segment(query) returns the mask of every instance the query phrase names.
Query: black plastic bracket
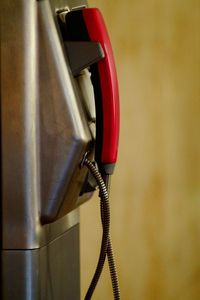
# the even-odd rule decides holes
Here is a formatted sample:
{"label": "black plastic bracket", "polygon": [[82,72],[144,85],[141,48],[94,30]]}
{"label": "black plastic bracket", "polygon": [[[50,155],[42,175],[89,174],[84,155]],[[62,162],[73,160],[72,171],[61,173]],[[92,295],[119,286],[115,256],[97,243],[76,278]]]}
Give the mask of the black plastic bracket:
{"label": "black plastic bracket", "polygon": [[82,70],[96,63],[102,59],[104,58],[104,53],[100,43],[96,42],[75,41],[75,42],[68,41],[64,43],[67,54],[69,61],[70,66],[72,73],[74,76],[79,74],[81,70]]}

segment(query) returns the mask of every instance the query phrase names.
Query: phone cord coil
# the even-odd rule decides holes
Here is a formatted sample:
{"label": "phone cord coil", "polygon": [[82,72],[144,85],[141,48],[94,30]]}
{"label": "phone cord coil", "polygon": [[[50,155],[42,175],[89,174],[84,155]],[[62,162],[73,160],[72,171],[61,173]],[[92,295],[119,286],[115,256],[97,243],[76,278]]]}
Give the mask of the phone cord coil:
{"label": "phone cord coil", "polygon": [[120,292],[115,263],[114,257],[110,235],[110,215],[109,196],[107,188],[108,188],[108,184],[109,178],[105,178],[103,179],[100,173],[93,163],[85,157],[82,163],[84,165],[88,168],[94,177],[98,185],[99,189],[99,196],[101,200],[100,202],[101,214],[101,218],[103,230],[101,246],[100,254],[95,272],[89,287],[84,300],[90,300],[92,296],[101,275],[104,265],[107,254],[108,260],[110,273],[112,284],[114,299],[116,300],[120,300]]}

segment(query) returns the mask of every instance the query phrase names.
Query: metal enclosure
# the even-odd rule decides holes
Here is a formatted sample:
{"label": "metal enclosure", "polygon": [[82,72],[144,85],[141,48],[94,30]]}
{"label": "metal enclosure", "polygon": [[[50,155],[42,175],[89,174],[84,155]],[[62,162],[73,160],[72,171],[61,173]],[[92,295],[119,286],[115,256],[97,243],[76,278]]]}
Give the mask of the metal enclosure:
{"label": "metal enclosure", "polygon": [[91,197],[92,192],[79,195],[87,175],[86,170],[79,167],[81,159],[86,151],[94,149],[93,136],[83,104],[83,100],[76,81],[71,74],[57,20],[57,14],[62,9],[75,9],[86,6],[87,2],[83,0],[14,0],[1,0],[0,6],[1,16],[1,142],[2,166],[1,170],[2,190],[1,200],[2,204],[2,300],[72,299],[80,299],[79,257],[79,217],[78,206]]}

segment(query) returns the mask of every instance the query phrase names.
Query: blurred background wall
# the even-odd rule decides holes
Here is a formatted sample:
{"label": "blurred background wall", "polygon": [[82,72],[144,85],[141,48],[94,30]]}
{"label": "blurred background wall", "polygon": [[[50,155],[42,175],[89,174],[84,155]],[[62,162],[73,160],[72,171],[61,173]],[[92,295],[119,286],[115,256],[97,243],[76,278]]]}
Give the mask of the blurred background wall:
{"label": "blurred background wall", "polygon": [[[90,6],[97,6],[102,10],[109,30],[117,65],[121,99],[121,130],[119,160],[112,182],[111,196],[112,218],[112,235],[121,286],[122,300],[200,300],[200,294],[200,0],[194,0],[94,0],[90,0]],[[99,201],[97,196],[81,207],[81,253],[82,297],[83,298],[95,269],[99,252],[101,233],[101,224],[99,216]],[[112,299],[111,285],[107,266],[94,294],[94,300]]]}

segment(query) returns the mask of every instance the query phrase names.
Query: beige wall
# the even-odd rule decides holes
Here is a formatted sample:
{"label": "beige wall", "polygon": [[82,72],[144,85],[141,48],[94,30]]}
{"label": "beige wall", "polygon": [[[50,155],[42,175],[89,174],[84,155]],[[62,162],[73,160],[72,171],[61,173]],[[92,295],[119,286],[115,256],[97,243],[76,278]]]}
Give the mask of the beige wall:
{"label": "beige wall", "polygon": [[[200,300],[200,294],[200,0],[195,0],[119,0],[90,0],[90,6],[98,6],[102,11],[109,29],[117,63],[121,98],[121,134],[118,166],[112,182],[111,204],[112,208],[112,234],[121,286],[122,300]],[[82,298],[85,293],[94,271],[98,257],[101,234],[101,224],[99,218],[98,196],[81,207],[81,247],[82,273]],[[94,299],[112,299],[111,287],[107,267],[94,295]]]}

